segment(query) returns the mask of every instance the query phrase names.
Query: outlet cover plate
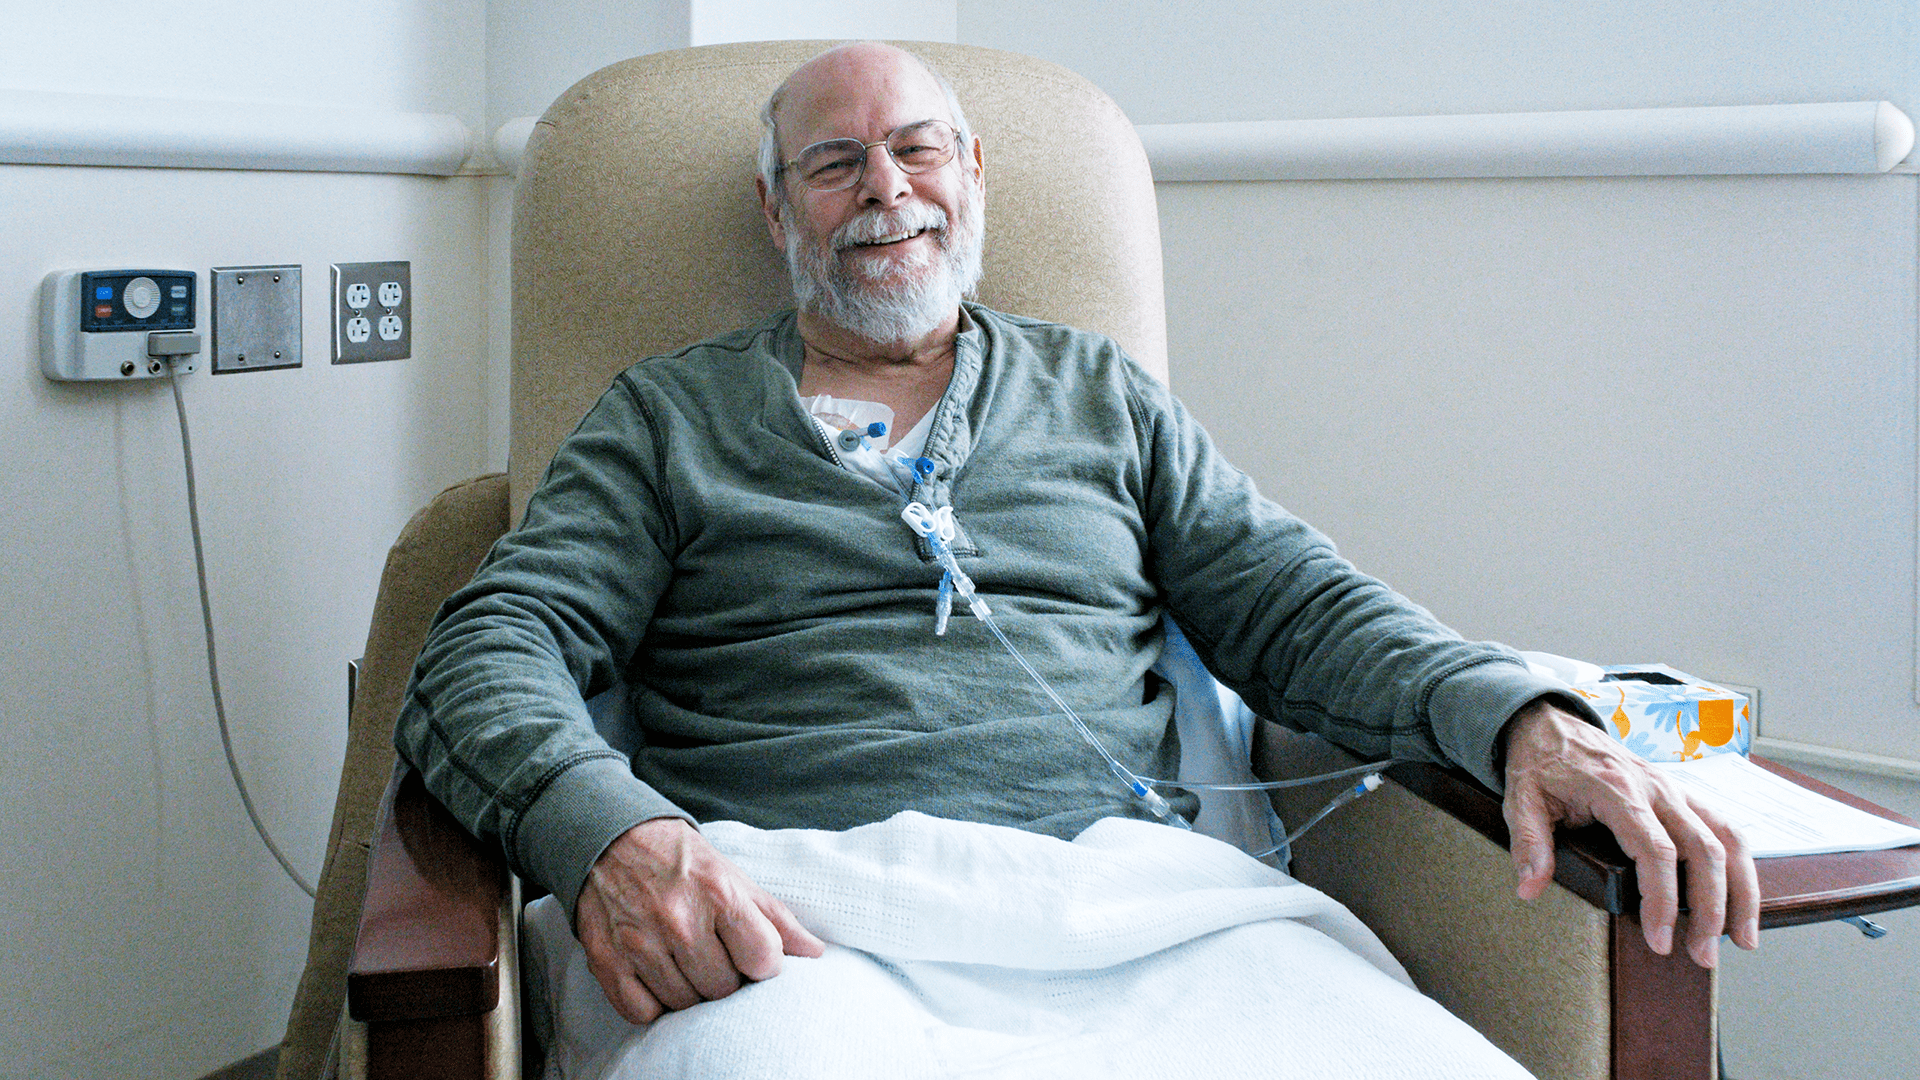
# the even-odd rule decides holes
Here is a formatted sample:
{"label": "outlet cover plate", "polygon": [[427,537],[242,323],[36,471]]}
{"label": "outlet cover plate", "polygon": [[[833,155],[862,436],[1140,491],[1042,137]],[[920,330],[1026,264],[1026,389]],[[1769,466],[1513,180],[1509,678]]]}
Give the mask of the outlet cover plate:
{"label": "outlet cover plate", "polygon": [[295,265],[216,267],[211,270],[212,373],[217,374],[299,367],[302,363],[301,266]]}
{"label": "outlet cover plate", "polygon": [[336,263],[331,265],[332,357],[334,365],[410,358],[413,325],[410,263],[406,261]]}

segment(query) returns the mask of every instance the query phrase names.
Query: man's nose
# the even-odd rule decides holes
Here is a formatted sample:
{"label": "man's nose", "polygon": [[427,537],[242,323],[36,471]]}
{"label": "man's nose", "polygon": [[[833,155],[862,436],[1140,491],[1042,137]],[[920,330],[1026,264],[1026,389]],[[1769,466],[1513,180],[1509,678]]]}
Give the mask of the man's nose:
{"label": "man's nose", "polygon": [[908,174],[899,167],[883,143],[868,148],[868,154],[860,183],[860,197],[862,202],[872,205],[891,205],[906,197],[911,191]]}

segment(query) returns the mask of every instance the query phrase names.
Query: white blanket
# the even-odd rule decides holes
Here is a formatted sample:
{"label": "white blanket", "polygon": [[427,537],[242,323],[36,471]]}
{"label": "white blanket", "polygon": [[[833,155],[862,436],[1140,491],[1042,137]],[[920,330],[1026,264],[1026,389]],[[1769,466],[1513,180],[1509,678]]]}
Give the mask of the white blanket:
{"label": "white blanket", "polygon": [[758,830],[734,822],[703,825],[704,835],[831,945],[823,959],[786,958],[780,976],[637,1028],[620,1020],[606,1003],[559,906],[548,897],[528,909],[528,964],[543,970],[554,1029],[548,1075],[573,1080],[681,1078],[1046,1077],[1221,1077],[1525,1078],[1526,1072],[1435,1003],[1417,993],[1394,958],[1344,906],[1216,840],[1140,821],[1103,819],[1069,842],[1009,828],[949,821],[910,812],[850,831]]}

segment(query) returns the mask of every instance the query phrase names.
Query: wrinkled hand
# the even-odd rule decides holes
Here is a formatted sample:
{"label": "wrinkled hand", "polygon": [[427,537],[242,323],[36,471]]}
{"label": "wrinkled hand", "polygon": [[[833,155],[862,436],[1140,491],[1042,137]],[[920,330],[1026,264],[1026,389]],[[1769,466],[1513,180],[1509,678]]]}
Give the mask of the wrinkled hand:
{"label": "wrinkled hand", "polygon": [[665,1012],[728,996],[748,980],[763,980],[779,974],[782,955],[819,957],[825,945],[801,925],[781,902],[765,892],[680,818],[657,818],[632,827],[607,848],[593,867],[577,901],[576,924],[591,969],[611,1004],[629,1023],[649,1023]]}
{"label": "wrinkled hand", "polygon": [[1578,826],[1597,821],[1607,826],[1636,866],[1641,896],[1640,920],[1648,947],[1663,956],[1670,951],[1678,915],[1677,861],[1687,863],[1688,950],[1697,965],[1714,968],[1723,927],[1739,947],[1750,950],[1758,946],[1759,891],[1754,863],[1738,830],[1711,809],[1692,802],[1681,787],[1590,724],[1541,699],[1519,711],[1509,725],[1506,740],[1506,794],[1504,806],[1521,899],[1536,899],[1552,879],[1554,864],[1553,830],[1556,823]]}

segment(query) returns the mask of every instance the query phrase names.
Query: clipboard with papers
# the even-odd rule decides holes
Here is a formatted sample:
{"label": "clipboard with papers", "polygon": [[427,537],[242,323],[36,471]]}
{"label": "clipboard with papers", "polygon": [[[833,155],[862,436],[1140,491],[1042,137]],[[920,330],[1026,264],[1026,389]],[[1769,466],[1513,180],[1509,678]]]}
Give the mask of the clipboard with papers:
{"label": "clipboard with papers", "polygon": [[1772,772],[1737,754],[1719,754],[1684,762],[1660,763],[1655,766],[1684,787],[1691,796],[1715,809],[1741,829],[1755,859],[1881,850],[1920,845],[1920,828],[1861,810]]}

